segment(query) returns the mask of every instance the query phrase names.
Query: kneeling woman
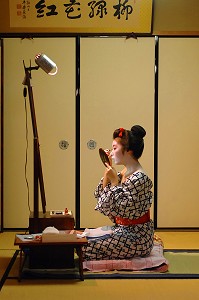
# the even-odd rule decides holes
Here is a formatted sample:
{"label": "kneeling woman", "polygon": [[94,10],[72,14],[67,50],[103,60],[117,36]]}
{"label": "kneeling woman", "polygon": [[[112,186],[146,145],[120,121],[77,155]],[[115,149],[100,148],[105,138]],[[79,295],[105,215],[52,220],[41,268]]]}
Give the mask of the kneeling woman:
{"label": "kneeling woman", "polygon": [[[87,246],[83,248],[83,260],[120,259],[128,259],[137,256],[145,256],[149,255],[153,247],[153,237],[154,233],[152,220],[150,220],[149,210],[152,203],[152,182],[142,168],[138,160],[141,156],[144,148],[144,137],[146,133],[143,127],[136,125],[129,130],[121,128],[114,130],[113,137],[112,150],[108,153],[110,161],[110,165],[106,163],[106,168],[104,176],[97,187],[95,192],[95,196],[98,200],[97,204],[95,209],[107,216],[112,220],[114,224],[111,228],[112,232],[111,235],[91,240],[90,239]],[[112,166],[112,158],[116,165],[123,165],[125,168],[119,174]]]}

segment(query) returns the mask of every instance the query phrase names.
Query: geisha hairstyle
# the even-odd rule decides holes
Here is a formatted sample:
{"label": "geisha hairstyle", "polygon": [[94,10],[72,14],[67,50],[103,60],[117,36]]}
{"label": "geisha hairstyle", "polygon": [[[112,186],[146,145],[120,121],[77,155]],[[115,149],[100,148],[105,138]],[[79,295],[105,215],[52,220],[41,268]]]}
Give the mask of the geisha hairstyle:
{"label": "geisha hairstyle", "polygon": [[125,150],[128,151],[132,151],[135,158],[138,159],[140,158],[143,152],[144,148],[144,139],[143,139],[146,134],[146,132],[144,128],[142,126],[138,125],[134,125],[131,129],[132,130],[127,130],[123,128],[116,129],[113,134],[113,139],[120,138],[120,142]]}

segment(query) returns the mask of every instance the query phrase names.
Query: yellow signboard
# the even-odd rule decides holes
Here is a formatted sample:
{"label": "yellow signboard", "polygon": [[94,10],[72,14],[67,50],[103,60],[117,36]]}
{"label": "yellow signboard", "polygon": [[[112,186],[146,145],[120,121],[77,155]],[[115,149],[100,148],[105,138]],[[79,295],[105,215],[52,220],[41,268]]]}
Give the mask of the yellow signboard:
{"label": "yellow signboard", "polygon": [[101,1],[79,0],[9,0],[10,20],[10,27],[25,28],[59,28],[59,31],[73,33],[73,32],[88,33],[123,33],[127,32],[144,33],[151,33],[152,5],[152,0],[109,0]]}

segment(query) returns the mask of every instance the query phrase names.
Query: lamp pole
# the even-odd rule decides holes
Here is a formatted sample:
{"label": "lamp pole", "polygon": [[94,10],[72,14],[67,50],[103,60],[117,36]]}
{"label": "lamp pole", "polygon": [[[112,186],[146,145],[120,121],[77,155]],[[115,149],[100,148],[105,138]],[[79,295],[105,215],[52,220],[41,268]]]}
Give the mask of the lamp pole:
{"label": "lamp pole", "polygon": [[40,66],[30,67],[26,68],[24,64],[25,76],[23,83],[28,88],[28,92],[30,108],[32,124],[33,133],[34,149],[33,153],[34,157],[33,156],[34,162],[34,213],[33,211],[34,218],[38,218],[39,214],[39,186],[40,188],[41,200],[43,213],[46,213],[46,201],[43,176],[42,168],[40,151],[39,142],[38,132],[37,127],[35,110],[34,103],[33,95],[33,91],[30,80],[31,78],[31,71],[34,70],[38,70]]}

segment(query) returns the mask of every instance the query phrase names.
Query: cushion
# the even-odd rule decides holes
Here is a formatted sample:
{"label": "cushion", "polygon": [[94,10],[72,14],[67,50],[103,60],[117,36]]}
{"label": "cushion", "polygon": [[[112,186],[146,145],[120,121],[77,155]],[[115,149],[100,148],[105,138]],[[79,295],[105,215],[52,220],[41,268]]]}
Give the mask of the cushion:
{"label": "cushion", "polygon": [[135,257],[131,259],[111,260],[98,260],[84,261],[83,264],[83,269],[88,271],[97,272],[109,271],[118,270],[122,270],[141,271],[146,270],[151,271],[166,272],[168,269],[168,262],[164,256],[163,253],[163,244],[156,241],[154,241],[154,246],[149,256],[145,257]]}

